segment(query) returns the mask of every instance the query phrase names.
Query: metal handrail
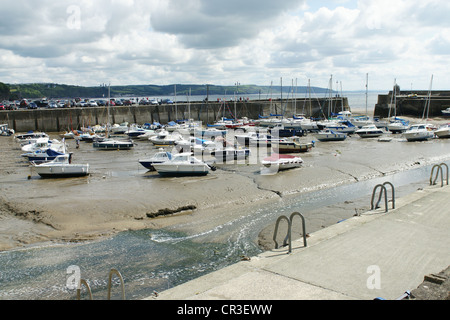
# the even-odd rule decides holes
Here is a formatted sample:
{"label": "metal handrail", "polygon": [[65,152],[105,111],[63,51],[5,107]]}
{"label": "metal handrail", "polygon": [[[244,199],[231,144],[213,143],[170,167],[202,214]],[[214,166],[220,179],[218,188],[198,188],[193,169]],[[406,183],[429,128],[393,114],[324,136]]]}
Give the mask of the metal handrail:
{"label": "metal handrail", "polygon": [[85,286],[88,292],[90,300],[93,300],[93,298],[91,290],[89,285],[86,280],[82,279],[80,281],[79,288],[77,290],[77,300],[81,300],[81,286]]}
{"label": "metal handrail", "polygon": [[112,278],[113,274],[117,275],[119,278],[121,282],[122,292],[122,299],[125,300],[125,294],[124,281],[122,276],[119,271],[115,269],[111,269],[109,274],[108,289],[108,294],[107,299],[110,300],[111,296]]}
{"label": "metal handrail", "polygon": [[288,224],[288,229],[287,234],[283,242],[283,246],[289,245],[289,251],[287,252],[291,253],[292,251],[292,232],[293,218],[298,215],[302,219],[302,223],[303,237],[304,247],[307,247],[306,232],[306,225],[304,216],[298,212],[295,212],[291,214],[289,218],[286,216],[281,216],[277,219],[274,232],[273,239],[275,243],[275,249],[278,249],[279,247],[277,240],[277,237],[279,225],[282,220],[286,220]]}
{"label": "metal handrail", "polygon": [[[384,182],[386,183],[376,185],[373,191],[371,201],[371,210],[373,210],[379,208],[379,204],[381,200],[381,198],[384,192],[385,204],[385,212],[388,212],[388,207],[387,190],[385,186],[387,185],[391,186],[392,203],[393,205],[392,209],[395,209],[395,189],[392,183],[388,182]],[[382,188],[377,202],[375,206],[374,203],[374,199],[378,188]]]}
{"label": "metal handrail", "polygon": [[281,216],[277,219],[274,232],[273,239],[275,243],[275,249],[278,249],[279,247],[278,243],[276,239],[278,232],[279,224],[281,221],[282,220],[286,220],[288,224],[288,232],[286,238],[284,239],[283,246],[287,245],[286,244],[286,241],[288,238],[289,250],[290,253],[292,248],[291,243],[291,235],[290,231],[291,227],[291,220],[287,217],[283,215],[284,216]]}
{"label": "metal handrail", "polygon": [[[432,169],[430,177],[430,185],[436,185],[437,178],[439,177],[439,173],[440,173],[441,181],[441,187],[443,187],[444,183],[443,171],[442,167],[445,166],[446,168],[446,184],[449,185],[449,168],[447,164],[443,163],[439,164],[432,167]],[[433,181],[433,175],[436,168],[437,168],[436,174]]]}
{"label": "metal handrail", "polygon": [[292,229],[293,221],[294,216],[299,215],[302,220],[302,231],[303,237],[304,247],[307,247],[306,226],[306,224],[304,216],[298,212],[295,212],[291,214],[290,219],[291,223],[291,227]]}

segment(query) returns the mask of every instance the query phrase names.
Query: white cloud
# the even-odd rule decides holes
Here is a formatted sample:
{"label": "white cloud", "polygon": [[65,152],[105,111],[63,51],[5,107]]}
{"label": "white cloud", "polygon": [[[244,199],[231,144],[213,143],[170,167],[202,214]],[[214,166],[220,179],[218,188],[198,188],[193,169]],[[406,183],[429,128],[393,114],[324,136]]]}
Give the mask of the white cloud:
{"label": "white cloud", "polygon": [[325,1],[287,0],[280,2],[269,0],[233,0],[229,1],[209,0],[100,0],[60,1],[40,0],[38,6],[31,0],[2,0],[0,26],[0,81],[12,83],[23,82],[55,82],[82,85],[96,85],[100,83],[129,84],[212,83],[216,84],[251,83],[266,85],[279,82],[279,77],[289,80],[299,77],[299,84],[306,84],[309,77],[315,85],[327,86],[330,74],[342,82],[346,89],[364,89],[365,73],[370,73],[371,88],[390,89],[394,78],[404,81],[408,88],[412,82],[415,88],[428,88],[430,76],[434,72],[436,88],[448,89],[450,80],[444,67],[450,63],[450,20],[445,16],[450,10],[450,3],[440,0],[345,0]]}

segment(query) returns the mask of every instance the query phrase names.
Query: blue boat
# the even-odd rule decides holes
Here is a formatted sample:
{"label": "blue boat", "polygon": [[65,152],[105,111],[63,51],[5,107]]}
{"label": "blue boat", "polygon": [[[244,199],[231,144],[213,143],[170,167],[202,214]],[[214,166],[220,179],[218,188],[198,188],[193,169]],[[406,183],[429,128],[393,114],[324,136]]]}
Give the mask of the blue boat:
{"label": "blue boat", "polygon": [[56,150],[49,148],[48,149],[40,150],[33,152],[23,154],[20,156],[28,158],[28,161],[38,164],[51,161],[55,159],[58,156],[63,155],[66,153],[56,151]]}
{"label": "blue boat", "polygon": [[139,160],[139,163],[146,168],[151,171],[155,171],[154,164],[160,164],[172,159],[172,154],[169,152],[163,151],[163,149],[160,149],[160,152],[157,153],[148,159]]}

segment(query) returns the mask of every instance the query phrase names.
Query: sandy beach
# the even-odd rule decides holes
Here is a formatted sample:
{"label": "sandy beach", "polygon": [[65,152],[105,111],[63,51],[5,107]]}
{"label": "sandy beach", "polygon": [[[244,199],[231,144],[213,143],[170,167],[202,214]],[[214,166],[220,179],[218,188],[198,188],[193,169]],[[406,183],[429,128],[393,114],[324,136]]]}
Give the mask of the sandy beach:
{"label": "sandy beach", "polygon": [[[450,159],[450,140],[434,139],[426,142],[408,143],[399,135],[388,135],[393,138],[391,142],[380,142],[375,139],[362,139],[355,135],[342,142],[318,142],[311,151],[300,155],[304,161],[304,167],[268,176],[260,175],[260,165],[254,163],[224,164],[217,165],[218,170],[204,177],[162,178],[156,173],[148,173],[137,161],[152,154],[158,150],[148,142],[140,140],[132,151],[94,151],[92,145],[81,143],[80,148],[76,150],[74,140],[67,140],[70,151],[74,153],[74,163],[89,163],[91,168],[90,177],[53,180],[41,179],[20,156],[21,150],[12,137],[0,137],[0,250],[2,251],[49,241],[82,241],[106,237],[125,230],[152,229],[171,227],[184,232],[200,232],[235,219],[253,207],[276,203],[305,192],[330,188],[442,162]],[[346,202],[331,214],[312,214],[307,217],[308,232],[334,224],[368,207],[369,199],[365,202]],[[264,249],[270,249],[274,221],[270,221],[260,234],[259,243]],[[167,216],[149,217],[160,210],[176,212]],[[306,141],[317,140],[312,133],[302,139]],[[438,124],[445,123],[445,119],[436,119],[431,123]],[[59,138],[56,134],[51,138]]]}

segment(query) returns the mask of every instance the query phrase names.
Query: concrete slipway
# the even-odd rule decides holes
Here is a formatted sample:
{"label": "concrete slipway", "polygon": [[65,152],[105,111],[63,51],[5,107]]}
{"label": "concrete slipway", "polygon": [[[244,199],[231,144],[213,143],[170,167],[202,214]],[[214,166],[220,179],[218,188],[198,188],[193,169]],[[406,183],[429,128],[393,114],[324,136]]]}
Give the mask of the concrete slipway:
{"label": "concrete slipway", "polygon": [[[397,200],[395,209],[390,208],[386,214],[384,207],[347,220],[314,233],[307,240],[307,247],[303,246],[303,240],[294,241],[292,253],[288,253],[287,247],[263,253],[259,255],[170,289],[147,299],[168,300],[290,300],[294,299],[311,300],[370,300],[380,297],[387,299],[396,299],[406,291],[416,289],[422,282],[425,275],[446,269],[450,264],[450,186],[440,186],[429,187]],[[293,223],[300,223],[298,216]]]}

